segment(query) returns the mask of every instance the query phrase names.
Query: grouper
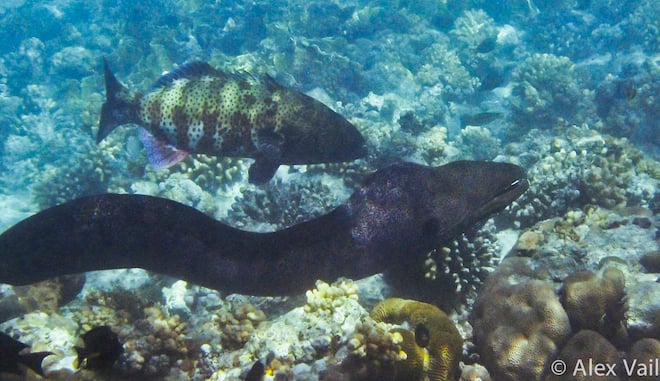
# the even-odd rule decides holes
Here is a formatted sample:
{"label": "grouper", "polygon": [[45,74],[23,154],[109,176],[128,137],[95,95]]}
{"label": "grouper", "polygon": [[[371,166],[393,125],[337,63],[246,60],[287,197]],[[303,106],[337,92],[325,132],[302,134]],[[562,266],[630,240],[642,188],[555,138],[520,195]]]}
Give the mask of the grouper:
{"label": "grouper", "polygon": [[98,144],[116,127],[126,124],[135,124],[141,127],[139,135],[145,147],[149,161],[156,168],[165,168],[180,162],[190,153],[201,153],[214,156],[251,158],[256,161],[249,167],[249,182],[259,184],[267,182],[281,164],[290,165],[351,161],[366,156],[365,140],[354,125],[322,103],[296,90],[283,86],[267,75],[259,78],[246,74],[242,75],[220,71],[203,62],[188,63],[163,76],[144,94],[130,90],[118,81],[104,60],[106,100],[102,107],[97,138]]}
{"label": "grouper", "polygon": [[300,292],[313,287],[316,280],[334,281],[338,277],[360,278],[404,266],[415,261],[422,262],[426,253],[508,205],[528,188],[524,170],[512,164],[474,161],[457,161],[437,168],[409,163],[394,164],[370,174],[346,202],[327,214],[279,231],[263,233],[240,230],[217,221],[194,209],[170,200],[142,195],[104,194],[77,199],[43,211],[20,222],[0,235],[0,283],[23,285],[61,275],[94,270],[135,267],[168,275],[218,290],[257,295],[282,295]]}

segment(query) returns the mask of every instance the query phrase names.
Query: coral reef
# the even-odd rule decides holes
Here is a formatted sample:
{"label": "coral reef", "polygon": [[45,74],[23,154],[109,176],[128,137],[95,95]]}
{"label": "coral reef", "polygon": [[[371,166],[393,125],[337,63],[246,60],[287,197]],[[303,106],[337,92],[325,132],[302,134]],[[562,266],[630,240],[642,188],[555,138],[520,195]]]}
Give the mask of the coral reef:
{"label": "coral reef", "polygon": [[[409,330],[391,330],[383,323],[379,323],[371,319],[367,319],[355,326],[355,330],[347,343],[347,353],[341,364],[340,369],[353,380],[394,380],[398,375],[397,365],[408,360],[408,356],[412,357],[418,353],[415,349],[409,354],[402,347],[402,343],[405,339],[403,335],[410,335]],[[408,339],[414,342],[414,338],[408,337]],[[404,376],[410,376],[409,372]]]}
{"label": "coral reef", "polygon": [[262,187],[247,186],[242,188],[241,193],[237,198],[228,212],[227,218],[231,220],[233,225],[254,230],[254,226],[268,230],[278,230],[310,219],[324,214],[340,204],[343,199],[347,197],[347,192],[343,191],[341,186],[333,186],[328,177],[312,176],[308,173],[312,178],[291,175],[287,180],[277,177]]}
{"label": "coral reef", "polygon": [[627,294],[629,310],[627,314],[627,319],[628,333],[632,339],[639,339],[647,337],[657,337],[660,333],[660,301],[660,286],[657,282],[658,276],[657,274],[647,274],[651,277],[643,277],[636,283],[627,287],[626,294]]}
{"label": "coral reef", "polygon": [[553,284],[544,274],[535,272],[531,260],[524,258],[509,258],[501,263],[499,267],[491,274],[480,291],[471,316],[475,344],[483,362],[493,378],[499,380],[541,380],[547,366],[570,335],[571,328],[568,316],[561,305]]}
{"label": "coral reef", "polygon": [[35,181],[32,187],[32,192],[36,202],[41,210],[80,197],[107,192],[108,180],[99,163],[102,162],[100,152],[92,150],[92,154],[86,158],[81,158],[65,166],[57,167],[51,167],[41,172],[39,177]]}
{"label": "coral reef", "polygon": [[[517,219],[525,225],[563,213],[570,208],[593,204],[609,208],[618,208],[640,206],[647,206],[655,196],[658,182],[658,163],[629,143],[627,139],[603,135],[585,126],[580,127],[574,126],[567,129],[564,134],[551,136],[535,134],[534,143],[529,143],[524,152],[520,152],[525,160],[530,160],[528,174],[530,181],[530,189],[511,208]],[[522,147],[509,146],[510,149],[520,150]]]}
{"label": "coral reef", "polygon": [[[238,324],[244,325],[248,319],[256,329],[252,332],[244,346],[234,351],[225,350],[220,353],[209,352],[207,361],[212,364],[210,380],[235,379],[248,370],[258,358],[263,362],[267,371],[275,377],[285,377],[290,379],[294,373],[301,379],[314,379],[314,375],[326,369],[328,365],[341,363],[348,353],[347,343],[355,334],[358,324],[369,315],[358,302],[357,288],[353,282],[348,280],[340,280],[330,285],[319,281],[316,288],[307,292],[307,303],[272,319],[267,324],[257,325],[256,323],[262,317],[250,307],[244,317],[234,317],[230,319],[244,320]],[[206,332],[213,332],[223,328],[216,324]],[[213,343],[213,336],[209,336],[207,340]]]}
{"label": "coral reef", "polygon": [[603,121],[603,131],[615,136],[629,137],[631,140],[656,144],[660,143],[660,133],[653,127],[655,122],[660,115],[657,108],[653,106],[655,96],[660,90],[660,64],[655,60],[648,58],[640,63],[630,63],[625,65],[625,72],[615,75],[607,75],[599,84],[595,92],[595,98],[597,114]]}
{"label": "coral reef", "polygon": [[[656,300],[658,291],[656,273],[640,273],[640,259],[658,246],[656,235],[645,215],[650,215],[646,209],[630,208],[625,214],[592,207],[584,211],[570,211],[560,218],[542,221],[521,234],[514,248],[487,280],[479,294],[471,319],[477,351],[493,377],[512,380],[545,379],[559,380],[582,379],[580,374],[552,375],[547,367],[554,360],[564,361],[569,369],[576,369],[579,359],[592,358],[604,363],[621,364],[622,358],[631,361],[636,355],[630,350],[627,356],[621,358],[619,351],[628,350],[634,341],[657,336],[659,310]],[[519,301],[527,294],[532,294],[543,287],[547,290],[545,294],[537,296],[536,304],[541,300],[552,301],[550,305],[539,309],[538,304],[527,307],[528,314],[535,310],[536,320],[530,318],[514,326],[516,331],[531,325],[537,328],[548,326],[559,327],[556,316],[564,316],[563,334],[561,338],[545,345],[543,355],[532,354],[528,351],[517,351],[518,357],[500,355],[514,349],[515,331],[502,329],[524,314],[514,314],[525,304]],[[499,332],[498,350],[493,351],[488,338]],[[543,359],[546,367],[533,367],[526,361]],[[528,337],[528,343],[535,343],[533,335]],[[503,323],[497,323],[495,316],[499,316]],[[551,311],[555,311],[555,316],[547,315]]]}
{"label": "coral reef", "polygon": [[560,299],[567,313],[573,330],[586,329],[595,331],[615,342],[625,342],[627,335],[624,325],[625,303],[624,295],[625,279],[622,271],[614,267],[606,267],[597,273],[587,272],[577,272],[570,275],[563,280],[563,285],[560,291]]}
{"label": "coral reef", "polygon": [[532,55],[513,71],[512,78],[513,85],[512,90],[511,109],[514,125],[508,134],[518,134],[529,129],[530,127],[544,129],[571,124],[579,124],[586,122],[584,113],[588,112],[593,95],[580,87],[578,76],[573,62],[567,57],[543,53]]}
{"label": "coral reef", "polygon": [[459,137],[458,138],[458,146],[464,157],[475,160],[493,160],[501,151],[501,140],[494,136],[489,129],[479,126],[469,126],[469,125],[462,129]]}
{"label": "coral reef", "polygon": [[323,314],[332,313],[336,307],[346,303],[346,299],[358,301],[358,290],[356,285],[351,280],[341,279],[331,285],[321,281],[317,281],[315,289],[306,292],[307,302],[304,307],[304,311],[309,313],[312,312]]}
{"label": "coral reef", "polygon": [[185,358],[190,350],[186,338],[186,324],[180,321],[178,316],[165,316],[160,308],[148,307],[144,309],[144,317],[133,322],[132,327],[123,327],[119,333],[120,339],[124,344],[124,352],[121,357],[118,366],[125,374],[134,377],[156,378],[166,376],[177,362]]}
{"label": "coral reef", "polygon": [[459,380],[460,381],[491,381],[491,377],[486,368],[479,364],[471,364],[463,367]]}
{"label": "coral reef", "polygon": [[[405,282],[412,290],[395,289],[467,313],[476,297],[472,318],[475,345],[465,363],[480,362],[489,370],[466,364],[460,379],[530,380],[553,379],[544,367],[557,358],[573,364],[578,356],[593,356],[601,361],[636,360],[642,365],[659,356],[660,310],[658,215],[660,211],[659,112],[658,8],[656,0],[615,1],[485,0],[455,1],[289,1],[213,2],[170,0],[159,2],[0,1],[0,156],[0,222],[5,228],[36,211],[76,197],[99,192],[142,193],[172,198],[238,227],[273,231],[331,210],[371,170],[401,159],[436,165],[459,158],[510,160],[527,168],[531,189],[506,211],[480,229],[430,253]],[[33,349],[57,352],[44,361],[48,376],[54,379],[241,380],[257,359],[265,363],[267,379],[392,380],[394,369],[419,354],[412,332],[415,327],[373,321],[365,310],[393,291],[378,277],[368,300],[353,282],[321,283],[307,294],[281,301],[225,297],[218,292],[142,273],[136,283],[130,271],[117,271],[112,281],[101,282],[107,275],[87,274],[87,284],[54,282],[32,288],[0,286],[0,321],[23,315],[2,324],[2,331],[31,344]],[[263,189],[245,185],[246,162],[196,155],[163,172],[151,169],[134,132],[122,128],[97,147],[93,140],[103,96],[100,56],[107,57],[131,87],[147,89],[162,72],[191,60],[203,60],[232,72],[273,78],[319,99],[355,123],[366,138],[370,157],[362,162],[291,167]],[[97,325],[112,325],[128,348],[109,375],[72,369],[77,336]],[[504,241],[496,230],[520,237],[510,257],[497,267]],[[612,326],[627,327],[628,339],[608,334]],[[456,325],[470,336],[462,315]],[[627,300],[628,311],[621,317],[620,300]],[[651,379],[634,373],[632,380]]]}
{"label": "coral reef", "polygon": [[202,155],[192,155],[177,165],[167,170],[155,170],[147,168],[141,178],[131,184],[110,184],[111,190],[121,193],[137,193],[168,198],[196,208],[210,215],[221,216],[223,211],[219,210],[220,204],[216,198],[228,198],[233,196],[232,187],[243,183],[243,175],[247,170],[242,161],[228,158],[220,158]]}
{"label": "coral reef", "polygon": [[[595,378],[610,381],[618,381],[623,380],[617,374],[617,372],[609,372],[605,367],[603,372],[594,373],[593,364],[607,364],[615,369],[623,369],[622,359],[617,349],[598,333],[590,330],[580,330],[568,340],[557,357],[557,360],[562,361],[566,366],[567,371],[562,374],[557,374],[552,372],[548,372],[548,376],[544,378],[545,381],[574,380],[585,380]],[[592,364],[592,369],[590,373],[588,364]]]}
{"label": "coral reef", "polygon": [[[402,330],[398,331],[402,337],[400,345],[406,356],[405,360],[394,365],[397,374],[396,380],[421,380],[427,377],[431,380],[455,380],[458,374],[458,364],[462,351],[462,339],[452,320],[441,310],[434,306],[426,303],[398,298],[387,299],[375,306],[371,313],[371,317],[375,320],[393,324],[408,324],[408,330]],[[418,336],[420,325],[428,336],[428,338],[422,339]]]}
{"label": "coral reef", "polygon": [[231,310],[223,309],[218,310],[215,323],[218,324],[222,333],[220,340],[224,349],[231,351],[243,347],[251,337],[258,325],[266,319],[265,314],[250,303],[245,303],[237,306],[231,306]]}
{"label": "coral reef", "polygon": [[652,377],[657,375],[657,366],[655,369],[654,366],[660,357],[660,341],[653,338],[646,338],[638,341],[633,344],[628,353],[627,360],[632,364],[634,363],[636,367],[632,369],[634,370],[630,376],[630,381],[640,381],[647,380]]}
{"label": "coral reef", "polygon": [[[495,21],[490,17],[481,9],[472,9],[464,12],[454,21],[454,27],[449,33],[461,46],[461,51],[466,52],[484,50],[483,46],[485,41],[495,38],[496,40],[498,31],[495,25]],[[465,51],[462,49],[468,49]]]}
{"label": "coral reef", "polygon": [[481,84],[479,78],[471,74],[461,61],[456,50],[450,48],[449,41],[443,40],[439,40],[422,51],[425,63],[421,65],[417,74],[417,79],[421,85],[432,86],[438,83],[442,84],[442,93],[443,99],[450,100],[460,100],[473,93]]}

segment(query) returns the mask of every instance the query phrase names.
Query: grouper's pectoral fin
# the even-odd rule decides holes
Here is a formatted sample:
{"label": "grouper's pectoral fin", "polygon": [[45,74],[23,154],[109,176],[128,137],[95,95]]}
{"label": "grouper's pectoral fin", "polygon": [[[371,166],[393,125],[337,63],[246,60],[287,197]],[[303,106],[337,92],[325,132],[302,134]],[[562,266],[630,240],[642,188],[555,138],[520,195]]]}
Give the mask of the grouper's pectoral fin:
{"label": "grouper's pectoral fin", "polygon": [[170,167],[178,163],[187,157],[188,151],[180,150],[155,137],[143,128],[139,128],[138,133],[139,137],[145,148],[149,163],[156,169],[161,169]]}
{"label": "grouper's pectoral fin", "polygon": [[264,184],[270,180],[273,177],[279,166],[279,164],[275,162],[270,161],[266,159],[262,159],[258,158],[250,167],[248,171],[249,177],[249,182],[253,184],[259,185]]}
{"label": "grouper's pectoral fin", "polygon": [[278,134],[271,130],[261,129],[256,132],[256,138],[253,142],[257,148],[259,153],[254,162],[249,169],[249,182],[258,185],[268,182],[274,175],[281,161],[284,139]]}

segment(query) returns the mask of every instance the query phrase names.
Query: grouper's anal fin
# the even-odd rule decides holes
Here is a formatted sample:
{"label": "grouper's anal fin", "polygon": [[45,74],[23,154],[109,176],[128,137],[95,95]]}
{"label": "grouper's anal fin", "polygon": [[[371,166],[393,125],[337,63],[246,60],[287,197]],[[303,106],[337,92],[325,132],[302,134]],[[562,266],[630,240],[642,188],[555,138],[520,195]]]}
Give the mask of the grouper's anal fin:
{"label": "grouper's anal fin", "polygon": [[145,149],[149,163],[156,169],[161,169],[168,168],[182,161],[188,156],[188,152],[177,148],[155,137],[144,128],[138,128],[138,135]]}
{"label": "grouper's anal fin", "polygon": [[253,142],[259,153],[254,162],[249,169],[249,182],[258,185],[266,183],[273,177],[281,162],[284,140],[282,136],[269,129],[258,129]]}
{"label": "grouper's anal fin", "polygon": [[256,185],[261,185],[266,183],[273,177],[277,170],[280,164],[264,159],[258,158],[249,168],[248,172],[249,182]]}

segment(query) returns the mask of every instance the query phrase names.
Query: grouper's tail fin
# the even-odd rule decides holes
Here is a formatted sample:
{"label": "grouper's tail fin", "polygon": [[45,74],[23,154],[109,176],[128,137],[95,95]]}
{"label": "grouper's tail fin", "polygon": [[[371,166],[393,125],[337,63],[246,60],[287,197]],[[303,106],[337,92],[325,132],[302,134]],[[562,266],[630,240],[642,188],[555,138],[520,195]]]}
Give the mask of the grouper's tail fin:
{"label": "grouper's tail fin", "polygon": [[106,91],[106,101],[102,106],[98,132],[96,141],[99,143],[117,127],[124,124],[139,122],[138,115],[138,101],[139,96],[120,83],[111,71],[105,58],[103,60]]}

